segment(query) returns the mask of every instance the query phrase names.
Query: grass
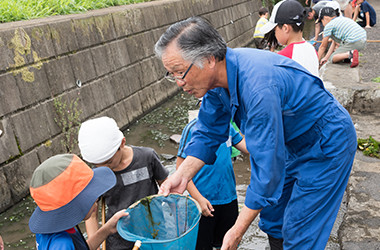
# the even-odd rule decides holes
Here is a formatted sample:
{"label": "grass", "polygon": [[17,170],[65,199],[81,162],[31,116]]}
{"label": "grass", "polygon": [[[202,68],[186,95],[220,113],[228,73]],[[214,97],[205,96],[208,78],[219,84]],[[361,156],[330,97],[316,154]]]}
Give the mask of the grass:
{"label": "grass", "polygon": [[11,22],[13,21],[26,20],[57,15],[75,14],[85,12],[89,10],[100,9],[109,7],[136,3],[149,1],[151,0],[7,0],[5,1],[0,1],[0,23]]}
{"label": "grass", "polygon": [[373,78],[371,81],[373,82],[380,83],[380,77],[375,77],[377,78]]}

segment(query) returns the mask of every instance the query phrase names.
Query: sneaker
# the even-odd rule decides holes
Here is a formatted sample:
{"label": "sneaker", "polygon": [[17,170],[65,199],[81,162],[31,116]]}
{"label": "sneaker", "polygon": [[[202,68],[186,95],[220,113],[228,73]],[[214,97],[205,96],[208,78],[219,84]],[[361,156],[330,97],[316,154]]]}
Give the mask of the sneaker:
{"label": "sneaker", "polygon": [[359,62],[359,57],[358,50],[354,50],[352,53],[352,57],[350,67],[353,68],[357,66],[358,66]]}

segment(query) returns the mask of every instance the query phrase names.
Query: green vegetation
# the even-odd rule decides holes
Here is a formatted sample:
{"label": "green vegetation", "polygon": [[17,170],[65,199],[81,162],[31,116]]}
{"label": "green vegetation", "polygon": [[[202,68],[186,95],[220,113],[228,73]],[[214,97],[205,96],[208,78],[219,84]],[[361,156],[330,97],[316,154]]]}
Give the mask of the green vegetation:
{"label": "green vegetation", "polygon": [[380,76],[372,79],[370,80],[373,82],[380,83]]}
{"label": "green vegetation", "polygon": [[149,0],[9,0],[5,1],[0,1],[0,22],[2,23],[22,20],[26,20],[49,16],[71,14],[81,13],[85,12],[89,10],[106,8],[112,6],[116,6],[151,1]]}
{"label": "green vegetation", "polygon": [[379,149],[380,142],[377,141],[370,136],[369,137],[368,139],[364,139],[358,138],[358,148],[362,151],[364,155],[373,157],[380,158],[380,147]]}
{"label": "green vegetation", "polygon": [[78,109],[78,98],[69,102],[63,101],[61,97],[57,97],[59,98],[54,99],[54,105],[56,113],[56,117],[54,119],[56,123],[60,128],[63,134],[63,138],[61,141],[62,146],[66,149],[68,153],[73,153],[76,147],[77,143],[77,138],[79,129],[80,121],[80,116],[82,111]]}

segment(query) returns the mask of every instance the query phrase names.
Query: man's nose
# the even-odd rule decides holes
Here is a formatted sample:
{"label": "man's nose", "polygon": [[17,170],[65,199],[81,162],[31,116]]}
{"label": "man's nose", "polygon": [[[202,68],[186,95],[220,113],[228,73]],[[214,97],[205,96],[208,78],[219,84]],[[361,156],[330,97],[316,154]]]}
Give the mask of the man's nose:
{"label": "man's nose", "polygon": [[177,79],[176,78],[176,82],[179,87],[183,87],[185,85],[185,81]]}

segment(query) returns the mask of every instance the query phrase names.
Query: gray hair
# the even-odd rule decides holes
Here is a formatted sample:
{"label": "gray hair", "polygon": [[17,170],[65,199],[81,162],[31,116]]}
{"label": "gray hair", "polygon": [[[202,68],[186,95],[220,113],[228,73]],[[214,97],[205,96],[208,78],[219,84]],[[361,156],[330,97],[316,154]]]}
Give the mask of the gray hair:
{"label": "gray hair", "polygon": [[173,24],[163,33],[155,45],[155,52],[157,57],[161,59],[167,47],[171,42],[176,40],[178,46],[181,54],[184,60],[189,61],[201,68],[203,68],[203,61],[212,56],[218,61],[224,60],[227,51],[227,47],[226,43],[219,33],[218,33],[206,19],[195,16]]}

